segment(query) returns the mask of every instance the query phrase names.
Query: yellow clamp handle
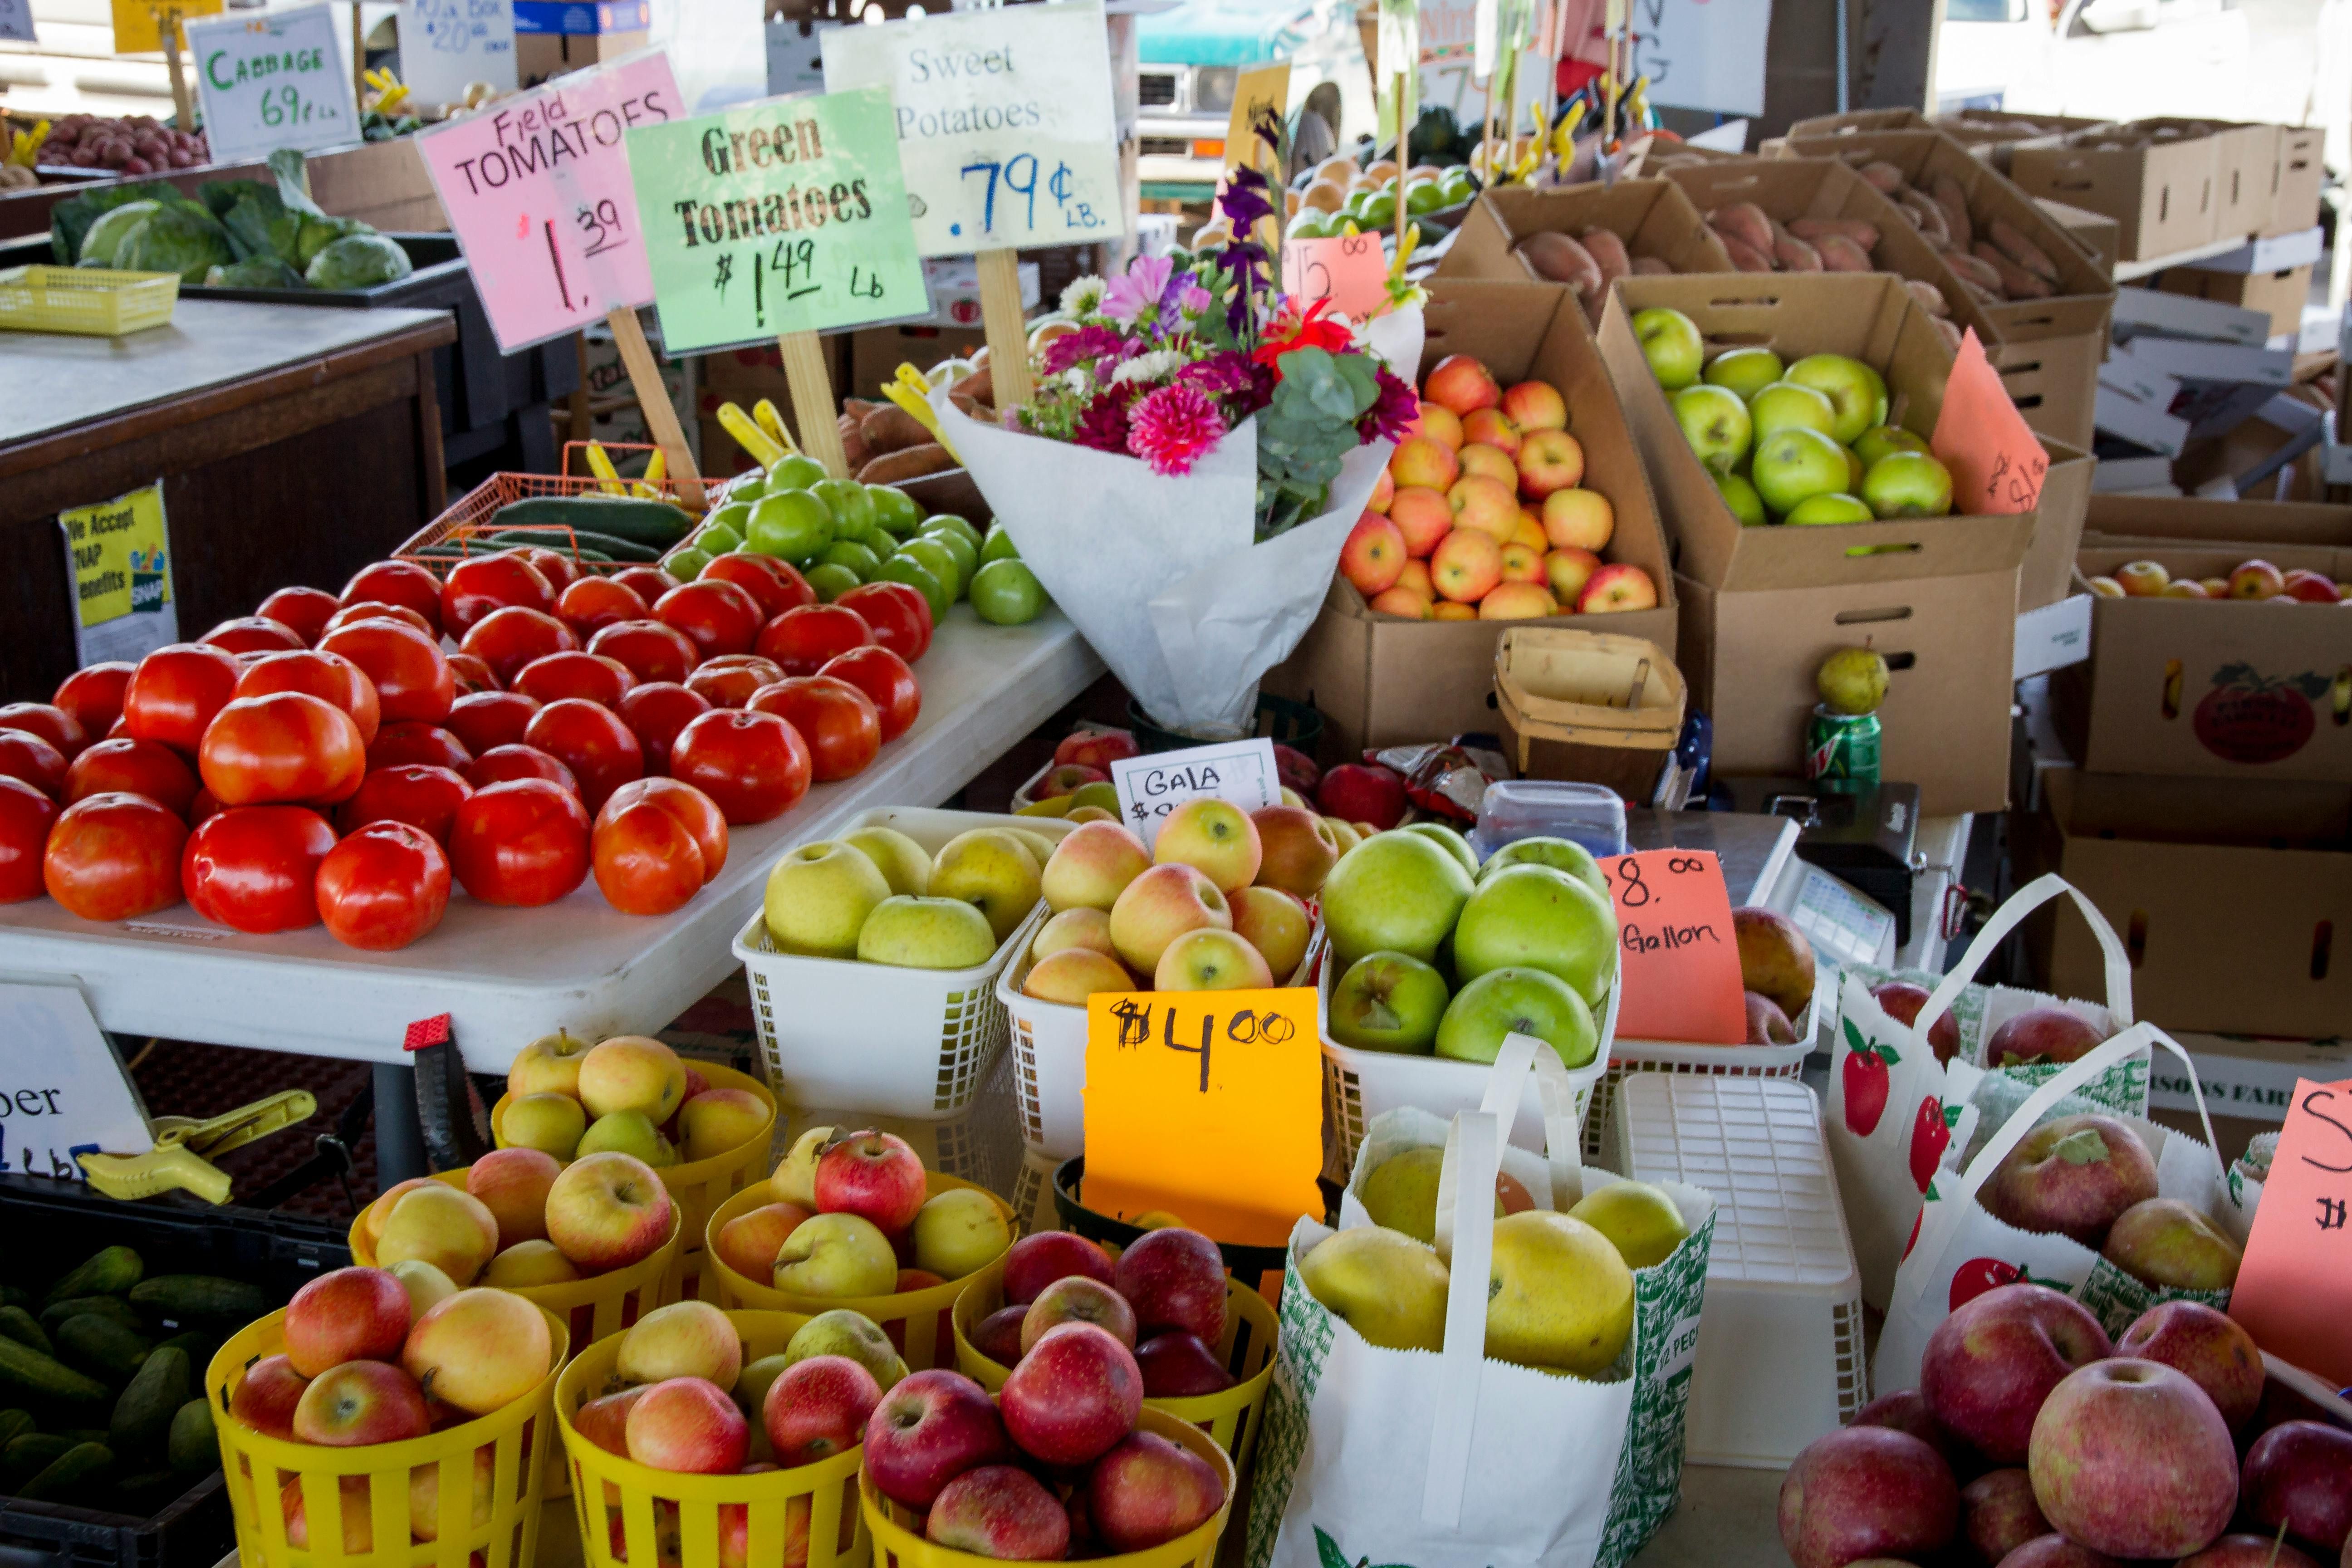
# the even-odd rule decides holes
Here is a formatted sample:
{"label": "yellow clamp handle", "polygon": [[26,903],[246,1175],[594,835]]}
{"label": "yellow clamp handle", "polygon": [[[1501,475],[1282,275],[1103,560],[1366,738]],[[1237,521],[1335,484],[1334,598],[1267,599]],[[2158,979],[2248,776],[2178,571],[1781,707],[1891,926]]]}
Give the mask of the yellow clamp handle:
{"label": "yellow clamp handle", "polygon": [[789,454],[777,443],[738,405],[730,401],[720,405],[718,416],[722,426],[763,469],[772,468]]}
{"label": "yellow clamp handle", "polygon": [[924,426],[935,440],[960,464],[962,460],[944,434],[940,421],[929,403],[929,384],[921,373],[909,363],[902,363],[897,369],[895,380],[880,388],[883,395]]}
{"label": "yellow clamp handle", "polygon": [[585,458],[592,472],[600,481],[598,488],[602,492],[615,495],[626,494],[625,489],[619,481],[621,478],[601,443],[590,441],[585,448]]}
{"label": "yellow clamp handle", "polygon": [[789,455],[798,453],[800,449],[782,418],[780,411],[772,399],[761,398],[753,406],[752,415],[761,429]]}
{"label": "yellow clamp handle", "polygon": [[232,1178],[187,1149],[175,1145],[158,1149],[147,1154],[128,1158],[100,1153],[85,1153],[78,1157],[90,1185],[108,1197],[121,1201],[138,1200],[174,1189],[184,1189],[215,1205],[226,1203],[231,1194]]}
{"label": "yellow clamp handle", "polygon": [[659,488],[667,474],[666,452],[657,446],[648,459],[643,479],[630,485],[631,493],[641,499],[658,500],[663,498]]}
{"label": "yellow clamp handle", "polygon": [[1574,159],[1574,135],[1587,111],[1587,100],[1580,98],[1570,109],[1553,133],[1552,145],[1554,155],[1563,169]]}

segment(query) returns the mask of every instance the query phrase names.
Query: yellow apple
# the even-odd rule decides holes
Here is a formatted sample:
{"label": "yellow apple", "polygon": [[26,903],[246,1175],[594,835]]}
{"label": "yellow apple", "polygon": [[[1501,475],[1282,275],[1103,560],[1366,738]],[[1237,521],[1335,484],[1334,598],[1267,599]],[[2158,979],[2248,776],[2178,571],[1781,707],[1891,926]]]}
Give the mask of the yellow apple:
{"label": "yellow apple", "polygon": [[752,1281],[771,1280],[775,1256],[793,1229],[810,1216],[810,1210],[795,1204],[772,1203],[736,1216],[720,1228],[712,1244],[721,1262]]}
{"label": "yellow apple", "polygon": [[932,866],[929,896],[956,900],[973,905],[987,918],[996,942],[1001,944],[1027,917],[1042,896],[1042,870],[1030,847],[1009,830],[982,828],[961,833],[943,846]]}
{"label": "yellow apple", "polygon": [[545,1238],[544,1209],[547,1194],[562,1168],[557,1158],[542,1151],[524,1146],[494,1150],[466,1170],[466,1190],[489,1208],[497,1223],[500,1248],[510,1247],[520,1241]]}
{"label": "yellow apple", "polygon": [[873,910],[894,894],[887,873],[875,860],[856,847],[834,841],[800,846],[782,856],[772,869],[763,892],[763,921],[772,942],[779,950],[793,954],[846,959],[855,956],[861,931]]}
{"label": "yellow apple", "polygon": [[1312,925],[1304,902],[1291,893],[1271,887],[1255,886],[1236,889],[1228,898],[1235,932],[1261,953],[1276,984],[1286,980],[1304,960]]}
{"label": "yellow apple", "polygon": [[1634,1309],[1633,1277],[1613,1245],[1592,1226],[1559,1213],[1532,1209],[1495,1222],[1485,1350],[1489,1358],[1591,1377],[1606,1371],[1618,1358],[1632,1332]]}
{"label": "yellow apple", "polygon": [[509,1094],[516,1097],[544,1092],[577,1096],[580,1063],[591,1047],[591,1042],[561,1031],[532,1041],[519,1051],[510,1066],[508,1080]]}
{"label": "yellow apple", "polygon": [[1151,856],[1139,838],[1121,825],[1112,822],[1089,822],[1074,829],[1056,846],[1045,867],[1041,882],[1043,893],[1056,914],[1081,908],[1108,912],[1126,887],[1152,865]]}
{"label": "yellow apple", "polygon": [[601,1118],[616,1111],[640,1111],[656,1124],[667,1121],[683,1101],[686,1089],[685,1068],[674,1050],[661,1041],[644,1036],[624,1036],[605,1040],[591,1049],[581,1063],[579,1097],[591,1118]]}
{"label": "yellow apple", "polygon": [[1071,1005],[1084,1005],[1087,998],[1097,992],[1128,992],[1141,988],[1118,960],[1087,949],[1072,947],[1048,955],[1032,967],[1023,982],[1023,994],[1038,1000]]}
{"label": "yellow apple", "polygon": [[730,1389],[741,1370],[743,1343],[732,1321],[717,1306],[699,1300],[683,1300],[645,1314],[623,1337],[614,1370],[625,1383],[642,1385],[677,1377],[698,1377]]}
{"label": "yellow apple", "polygon": [[1110,939],[1108,910],[1088,907],[1073,907],[1054,915],[1040,928],[1029,952],[1033,962],[1041,961],[1055,952],[1074,948],[1088,950],[1114,958],[1117,952]]}
{"label": "yellow apple", "polygon": [[517,1242],[492,1257],[479,1281],[485,1286],[509,1289],[572,1281],[582,1278],[577,1268],[550,1242],[541,1238]]}
{"label": "yellow apple", "polygon": [[1164,992],[1257,989],[1268,988],[1275,983],[1265,958],[1240,934],[1228,930],[1204,929],[1184,932],[1165,948],[1154,973],[1154,989]]}
{"label": "yellow apple", "polygon": [[572,1263],[592,1274],[624,1268],[654,1255],[667,1238],[674,1216],[672,1201],[656,1172],[644,1162],[618,1151],[586,1154],[567,1168],[550,1193],[547,1213],[550,1237]]}
{"label": "yellow apple", "polygon": [[498,1223],[488,1207],[468,1194],[442,1183],[430,1182],[404,1194],[385,1223],[376,1247],[378,1265],[387,1268],[411,1258],[431,1263],[460,1288],[469,1285],[497,1251]]}
{"label": "yellow apple", "polygon": [[1341,858],[1360,844],[1361,837],[1353,826],[1339,818],[1326,816],[1322,820],[1331,831]]}
{"label": "yellow apple", "polygon": [[668,1168],[678,1163],[676,1148],[664,1137],[646,1112],[622,1110],[598,1118],[580,1138],[575,1152],[580,1159],[596,1153],[617,1152],[629,1155],[656,1169]]}
{"label": "yellow apple", "polygon": [[775,1200],[814,1212],[814,1179],[816,1163],[826,1144],[835,1137],[839,1129],[828,1125],[805,1128],[797,1137],[771,1178],[771,1190]]}
{"label": "yellow apple", "polygon": [[1308,1251],[1299,1264],[1301,1279],[1317,1302],[1354,1328],[1368,1342],[1386,1348],[1437,1351],[1443,1348],[1449,1281],[1447,1268],[1431,1248],[1395,1230],[1369,1226],[1335,1233]]}
{"label": "yellow apple", "polygon": [[581,1101],[568,1094],[549,1091],[528,1094],[509,1100],[500,1117],[497,1131],[504,1145],[541,1151],[562,1162],[572,1159],[588,1121]]}
{"label": "yellow apple", "polygon": [[870,858],[883,874],[890,893],[921,897],[928,892],[931,864],[930,857],[915,839],[895,829],[878,826],[860,829],[845,836],[839,841]]}
{"label": "yellow apple", "polygon": [[425,1394],[473,1415],[488,1415],[529,1393],[548,1373],[552,1353],[552,1337],[542,1310],[505,1289],[461,1289],[426,1312],[413,1327],[402,1351],[401,1365],[422,1384]]}
{"label": "yellow apple", "polygon": [[1218,797],[1202,795],[1181,803],[1161,823],[1152,849],[1155,865],[1183,864],[1201,870],[1222,893],[1229,894],[1256,879],[1264,850],[1257,826],[1240,806]]}
{"label": "yellow apple", "polygon": [[432,1183],[431,1177],[408,1178],[383,1191],[362,1214],[362,1224],[363,1233],[372,1247],[380,1242],[383,1229],[392,1212],[406,1194]]}
{"label": "yellow apple", "polygon": [[687,1100],[678,1116],[684,1160],[699,1161],[719,1155],[751,1141],[768,1118],[768,1107],[750,1090],[730,1088],[708,1089]]}
{"label": "yellow apple", "polygon": [[410,1300],[412,1323],[432,1307],[457,1291],[457,1286],[438,1268],[420,1258],[410,1258],[390,1266],[388,1270],[400,1280]]}
{"label": "yellow apple", "polygon": [[1652,1267],[1668,1258],[1690,1233],[1678,1208],[1668,1194],[1647,1183],[1629,1180],[1616,1182],[1588,1194],[1568,1211],[1570,1217],[1582,1221],[1601,1233],[1615,1247],[1630,1269]]}
{"label": "yellow apple", "polygon": [[[1359,1192],[1360,1200],[1375,1225],[1402,1232],[1421,1241],[1433,1243],[1439,1179],[1444,1152],[1441,1147],[1423,1147],[1403,1151],[1369,1172]],[[1495,1216],[1531,1206],[1520,1184],[1507,1174],[1498,1176]],[[1511,1193],[1516,1203],[1507,1205],[1503,1194]]]}
{"label": "yellow apple", "polygon": [[952,1188],[931,1196],[918,1212],[913,1229],[914,1265],[946,1280],[958,1280],[979,1271],[1003,1253],[1012,1243],[1011,1228],[997,1204],[984,1192],[969,1188]]}
{"label": "yellow apple", "polygon": [[845,1213],[818,1214],[795,1227],[781,1247],[772,1277],[774,1289],[795,1295],[820,1298],[861,1298],[888,1295],[894,1292],[898,1268],[892,1244],[880,1229],[861,1216]]}

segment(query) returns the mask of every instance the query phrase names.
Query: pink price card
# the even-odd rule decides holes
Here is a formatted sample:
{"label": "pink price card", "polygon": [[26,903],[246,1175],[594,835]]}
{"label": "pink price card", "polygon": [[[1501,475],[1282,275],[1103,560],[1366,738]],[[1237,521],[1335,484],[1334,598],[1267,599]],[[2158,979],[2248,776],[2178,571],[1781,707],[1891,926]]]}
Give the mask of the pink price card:
{"label": "pink price card", "polygon": [[2329,1085],[2299,1079],[2270,1164],[2227,1310],[2263,1349],[2339,1387],[2352,1385],[2352,1339],[2344,1331],[2345,1305],[2352,1297],[2352,1079]]}
{"label": "pink price card", "polygon": [[415,138],[467,259],[501,351],[511,353],[601,320],[610,311],[651,303],[654,290],[625,142],[627,130],[680,119],[685,110],[666,53],[656,52],[562,78],[539,89],[502,100]]}
{"label": "pink price card", "polygon": [[1387,262],[1381,237],[1376,233],[1327,237],[1286,240],[1282,248],[1282,287],[1285,293],[1305,303],[1328,298],[1337,310],[1360,322],[1385,310],[1389,305]]}
{"label": "pink price card", "polygon": [[2015,405],[1972,328],[1968,330],[1957,353],[1930,444],[1934,454],[1947,465],[1952,476],[1953,511],[1964,515],[2011,515],[2035,510],[2049,464],[2045,450]]}

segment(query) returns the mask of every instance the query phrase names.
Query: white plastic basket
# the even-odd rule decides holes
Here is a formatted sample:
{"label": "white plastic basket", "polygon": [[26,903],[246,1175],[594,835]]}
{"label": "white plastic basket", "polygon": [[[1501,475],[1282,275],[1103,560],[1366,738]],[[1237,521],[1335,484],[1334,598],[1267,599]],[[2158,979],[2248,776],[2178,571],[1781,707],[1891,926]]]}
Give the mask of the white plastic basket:
{"label": "white plastic basket", "polygon": [[[772,947],[761,913],[755,913],[733,941],[733,953],[742,963],[770,1080],[791,1107],[841,1107],[917,1122],[952,1119],[969,1106],[1006,1042],[1006,1020],[993,983],[1014,953],[1024,952],[1045,916],[1043,900],[983,964],[961,971],[933,971],[782,953]],[[912,808],[885,808],[860,813],[835,837],[873,826],[895,827],[934,854],[956,835],[973,828],[1016,826],[1058,840],[1071,827],[1055,819]]]}
{"label": "white plastic basket", "polygon": [[1860,1278],[1848,1240],[1814,1095],[1801,1082],[1710,1074],[1635,1072],[1619,1084],[1615,1162],[1622,1173],[1636,1179],[1680,1181],[1708,1189],[1718,1203],[1691,1382],[1685,1447],[1689,1462],[1781,1469],[1810,1442],[1843,1424],[1870,1399]]}
{"label": "white plastic basket", "polygon": [[1584,1124],[1583,1151],[1587,1162],[1606,1163],[1614,1144],[1611,1123],[1621,1082],[1631,1072],[1653,1072],[1769,1079],[1798,1079],[1813,1046],[1814,1023],[1822,1009],[1818,991],[1794,1023],[1797,1038],[1787,1046],[1737,1046],[1619,1038],[1613,1042],[1606,1072],[1595,1088],[1592,1106]]}

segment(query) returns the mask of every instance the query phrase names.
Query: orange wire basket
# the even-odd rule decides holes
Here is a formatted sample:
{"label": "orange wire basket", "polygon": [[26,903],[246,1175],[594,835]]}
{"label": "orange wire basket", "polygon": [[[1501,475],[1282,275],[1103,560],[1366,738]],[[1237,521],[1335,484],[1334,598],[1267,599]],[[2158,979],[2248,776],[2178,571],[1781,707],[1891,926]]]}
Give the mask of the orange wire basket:
{"label": "orange wire basket", "polygon": [[[496,526],[494,520],[501,507],[529,498],[637,493],[633,487],[647,481],[625,479],[617,482],[571,472],[575,452],[584,452],[586,443],[568,443],[564,449],[564,474],[546,475],[497,472],[455,502],[393,552],[396,558],[414,560],[437,573],[446,565],[446,547],[456,546],[461,556],[475,552],[493,553],[511,546],[488,544],[488,536],[493,532],[545,533],[545,546],[565,555],[584,574],[611,574],[634,563],[587,560],[580,557],[576,537],[569,526],[550,524]],[[677,483],[667,479],[652,484],[659,498],[698,516],[702,510],[688,503]],[[649,447],[602,443],[609,455],[653,450]]]}

